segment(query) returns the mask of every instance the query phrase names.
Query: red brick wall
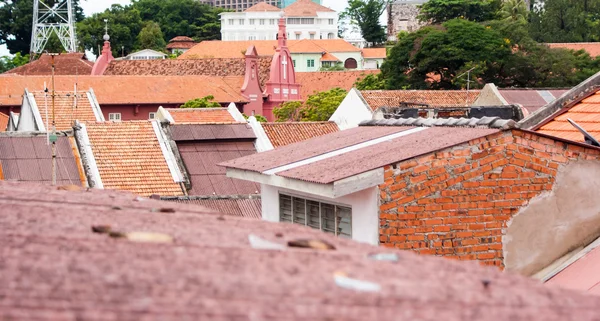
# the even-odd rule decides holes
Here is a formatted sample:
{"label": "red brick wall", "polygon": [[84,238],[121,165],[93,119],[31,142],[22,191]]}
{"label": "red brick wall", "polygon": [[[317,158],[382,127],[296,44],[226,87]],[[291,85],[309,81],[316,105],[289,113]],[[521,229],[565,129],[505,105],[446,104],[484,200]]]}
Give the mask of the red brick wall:
{"label": "red brick wall", "polygon": [[545,191],[551,190],[559,167],[567,162],[579,159],[598,159],[600,152],[520,131],[514,130],[492,135],[437,152],[385,167],[385,183],[380,186],[380,243],[384,246],[412,250],[422,254],[431,254],[464,260],[480,260],[485,264],[503,267],[502,236],[509,220],[534,197]]}

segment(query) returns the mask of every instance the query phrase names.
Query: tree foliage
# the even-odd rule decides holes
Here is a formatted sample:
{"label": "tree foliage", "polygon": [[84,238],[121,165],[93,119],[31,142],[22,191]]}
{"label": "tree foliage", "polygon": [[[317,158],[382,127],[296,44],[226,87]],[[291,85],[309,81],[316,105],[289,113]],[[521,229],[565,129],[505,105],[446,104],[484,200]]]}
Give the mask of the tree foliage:
{"label": "tree foliage", "polygon": [[141,30],[137,37],[137,45],[138,49],[151,49],[159,51],[164,51],[166,48],[166,43],[160,26],[158,23],[151,21],[145,23],[145,26]]}
{"label": "tree foliage", "polygon": [[297,101],[284,102],[280,107],[274,109],[273,112],[278,122],[293,121],[326,121],[330,118],[346,96],[348,91],[340,88],[335,88],[330,90],[313,94],[308,96],[304,104]]}
{"label": "tree foliage", "polygon": [[530,20],[530,31],[531,35],[536,41],[543,42],[581,42],[600,41],[600,0],[546,0],[534,2],[532,8]]}
{"label": "tree foliage", "polygon": [[18,51],[14,56],[10,57],[11,56],[4,56],[0,57],[0,74],[25,64],[29,62],[29,55],[22,56]]}
{"label": "tree foliage", "polygon": [[384,27],[379,24],[379,19],[389,3],[389,0],[348,0],[348,6],[341,15],[342,20],[347,17],[360,28],[363,38],[369,43],[374,45],[383,43],[386,39],[386,35]]}
{"label": "tree foliage", "polygon": [[421,6],[419,18],[422,21],[434,24],[439,24],[457,18],[481,22],[495,19],[498,12],[502,4],[502,0],[429,0]]}
{"label": "tree foliage", "polygon": [[[220,39],[220,19],[219,14],[224,10],[207,5],[195,0],[137,0],[127,6],[114,5],[104,12],[95,14],[78,24],[78,35],[84,47],[98,55],[98,48],[102,48],[104,31],[104,19],[108,19],[113,55],[119,56],[123,53],[128,54],[137,49],[152,48],[162,50],[162,44],[177,36],[186,36],[191,37],[198,41],[203,40],[215,40]],[[159,28],[163,35],[157,37]],[[156,36],[155,40],[150,39],[152,35]]]}
{"label": "tree foliage", "polygon": [[567,87],[576,85],[600,69],[600,61],[593,59],[584,51],[576,52],[560,49],[552,49],[536,42],[528,36],[526,21],[517,16],[504,16],[502,20],[491,21],[482,24],[461,19],[450,20],[441,25],[425,27],[414,33],[402,34],[398,42],[391,50],[388,58],[382,67],[382,73],[379,79],[373,77],[367,82],[363,80],[359,85],[366,86],[374,83],[380,86],[383,81],[387,89],[457,89],[466,87],[467,76],[472,81],[471,88],[481,87],[486,83],[494,83],[500,87]]}
{"label": "tree foliage", "polygon": [[181,106],[181,108],[217,108],[222,106],[219,103],[214,101],[214,96],[210,95],[202,98],[198,98],[187,101],[184,105]]}
{"label": "tree foliage", "polygon": [[370,74],[362,78],[358,78],[353,86],[359,90],[382,90],[386,88],[386,82],[384,78],[383,78],[381,74]]}
{"label": "tree foliage", "polygon": [[[33,16],[33,0],[0,0],[0,44],[6,44],[11,54],[21,53],[23,56],[29,54],[30,48],[32,30]],[[61,52],[62,45],[58,42],[58,38],[55,37],[55,40],[50,39],[47,48],[49,52]],[[75,8],[75,17],[76,21],[80,21],[84,18],[83,11],[79,5],[79,0],[74,0],[73,4]],[[45,3],[51,6],[61,1],[57,0],[46,0]]]}

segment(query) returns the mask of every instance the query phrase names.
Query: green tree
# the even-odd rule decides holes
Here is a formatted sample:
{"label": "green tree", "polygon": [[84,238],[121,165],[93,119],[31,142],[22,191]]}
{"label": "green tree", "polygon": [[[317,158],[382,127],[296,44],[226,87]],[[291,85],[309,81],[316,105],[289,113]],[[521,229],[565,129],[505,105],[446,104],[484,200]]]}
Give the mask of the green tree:
{"label": "green tree", "polygon": [[[29,53],[31,40],[33,13],[33,0],[0,0],[0,44],[6,44],[11,54],[21,53],[23,56]],[[75,16],[76,21],[80,21],[84,18],[83,11],[79,5],[79,0],[74,0]],[[61,1],[59,0],[46,0],[45,3],[51,6]],[[49,51],[61,51],[59,46],[58,48],[46,47]]]}
{"label": "green tree", "polygon": [[326,121],[330,118],[346,96],[348,91],[340,88],[335,88],[328,91],[320,92],[308,96],[304,104],[297,101],[291,101],[283,103],[280,107],[275,108],[273,112],[277,122],[294,121]]}
{"label": "green tree", "polygon": [[510,40],[504,38],[495,30],[477,23],[461,19],[455,19],[443,23],[441,27],[425,27],[413,33],[403,35],[391,50],[381,69],[388,89],[398,89],[409,86],[414,89],[432,88],[437,89],[450,89],[457,88],[455,78],[463,72],[463,68],[467,63],[478,64],[483,73],[479,76],[483,82],[494,82],[496,75],[502,64],[511,54]]}
{"label": "green tree", "polygon": [[385,42],[386,36],[384,27],[379,24],[379,19],[387,7],[391,0],[348,0],[348,6],[341,15],[342,20],[347,17],[360,28],[363,37],[369,44],[376,45]]}
{"label": "green tree", "polygon": [[210,95],[202,98],[198,98],[187,101],[184,105],[180,106],[182,108],[217,108],[222,106],[217,102],[213,101],[214,100],[214,96]]}
{"label": "green tree", "polygon": [[301,121],[301,111],[303,107],[302,102],[296,101],[288,101],[277,107],[273,109],[273,113],[276,118],[276,122],[297,121]]}
{"label": "green tree", "polygon": [[358,78],[354,85],[358,90],[382,90],[386,88],[386,82],[384,78],[383,78],[381,74],[370,74],[362,78]]}
{"label": "green tree", "polygon": [[22,56],[21,53],[17,52],[14,56],[4,56],[0,57],[0,73],[3,73],[25,64],[29,62],[29,55]]}
{"label": "green tree", "polygon": [[137,49],[151,49],[159,51],[164,51],[166,48],[166,43],[160,26],[157,22],[150,21],[146,22],[144,28],[142,28],[137,38]]}
{"label": "green tree", "polygon": [[140,12],[143,21],[155,21],[160,25],[166,41],[178,36],[187,36],[195,38],[197,40],[219,40],[221,35],[220,30],[220,18],[219,14],[226,11],[220,8],[213,7],[196,0],[134,0],[132,7]]}
{"label": "green tree", "polygon": [[123,53],[126,55],[132,52],[136,46],[136,37],[141,31],[143,24],[139,11],[134,9],[129,6],[124,7],[116,4],[102,13],[97,13],[77,24],[77,28],[79,41],[83,45],[85,49],[93,51],[98,56],[103,44],[103,36],[105,33],[105,24],[104,20],[106,19],[108,23],[108,30],[114,57],[120,57]]}
{"label": "green tree", "polygon": [[430,0],[421,5],[419,19],[422,21],[434,24],[440,24],[447,21],[458,18],[481,22],[495,19],[503,1],[501,0]]}
{"label": "green tree", "polygon": [[531,35],[536,41],[543,42],[577,42],[600,41],[600,31],[598,27],[600,23],[600,0],[545,0],[538,5],[534,5],[531,12],[530,25],[530,31]]}
{"label": "green tree", "polygon": [[523,0],[505,0],[502,5],[501,9],[499,12],[499,17],[504,20],[511,21],[528,21],[528,10],[526,2]]}
{"label": "green tree", "polygon": [[346,70],[343,64],[341,63],[336,63],[332,65],[327,67],[322,67],[318,70],[321,71],[342,71]]}

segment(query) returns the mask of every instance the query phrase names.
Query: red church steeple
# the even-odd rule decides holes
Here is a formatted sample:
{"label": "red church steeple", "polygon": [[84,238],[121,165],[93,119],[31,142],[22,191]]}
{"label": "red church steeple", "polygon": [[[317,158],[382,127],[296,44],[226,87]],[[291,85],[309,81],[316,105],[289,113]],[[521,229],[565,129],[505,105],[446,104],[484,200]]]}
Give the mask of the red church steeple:
{"label": "red church steeple", "polygon": [[282,17],[279,21],[278,42],[278,46],[272,60],[270,71],[270,77],[266,84],[265,95],[268,96],[262,111],[269,121],[273,120],[272,110],[283,102],[290,101],[297,101],[301,100],[300,91],[300,84],[296,84],[295,72],[290,52],[287,46],[287,36],[285,18]]}

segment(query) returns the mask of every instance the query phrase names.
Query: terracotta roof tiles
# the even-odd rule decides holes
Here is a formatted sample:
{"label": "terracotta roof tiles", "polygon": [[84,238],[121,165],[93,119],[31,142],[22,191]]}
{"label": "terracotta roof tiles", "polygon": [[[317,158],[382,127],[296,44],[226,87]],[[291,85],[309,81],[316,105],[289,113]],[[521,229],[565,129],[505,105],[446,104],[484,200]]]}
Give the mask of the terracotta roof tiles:
{"label": "terracotta roof tiles", "polygon": [[[76,119],[82,123],[97,122],[96,116],[92,108],[90,101],[85,92],[77,92],[77,96],[72,92],[56,92],[54,109],[56,130],[68,130],[72,129]],[[51,93],[39,92],[31,92],[35,98],[43,123],[47,130],[52,129],[52,102]]]}
{"label": "terracotta roof tiles", "polygon": [[268,4],[265,2],[260,2],[256,4],[245,10],[244,12],[262,12],[266,11],[271,12],[276,12],[281,11],[281,9],[275,6]]}
{"label": "terracotta roof tiles", "polygon": [[561,48],[573,50],[577,51],[580,50],[585,50],[591,57],[595,57],[600,56],[600,42],[584,42],[580,43],[546,43],[551,48]]}
{"label": "terracotta roof tiles", "polygon": [[363,78],[367,75],[372,74],[378,74],[380,70],[363,70],[359,71],[342,71],[320,72],[300,72],[296,73],[296,81],[302,85],[300,89],[302,98],[305,99],[309,96],[317,92],[325,91],[337,88],[341,88],[348,91],[352,88],[358,79]]}
{"label": "terracotta roof tiles", "polygon": [[320,58],[320,61],[331,62],[342,62],[339,59],[327,52]]}
{"label": "terracotta roof tiles", "polygon": [[[55,75],[90,75],[93,67],[93,63],[87,60],[84,53],[65,53],[55,56]],[[32,76],[37,75],[52,75],[51,56],[46,54],[42,54],[39,59],[5,72],[4,74],[11,74],[28,75]]]}
{"label": "terracotta roof tiles", "polygon": [[364,48],[363,50],[362,48],[363,58],[368,59],[383,59],[387,57],[387,49],[385,48]]}
{"label": "terracotta roof tiles", "polygon": [[[244,77],[191,76],[62,76],[56,76],[55,81],[56,91],[72,91],[76,82],[81,90],[93,89],[100,105],[147,104],[182,104],[192,99],[213,95],[216,101],[221,103],[242,102],[247,102],[240,92]],[[22,102],[22,95],[26,87],[32,91],[44,90],[44,83],[49,84],[51,80],[49,76],[34,76],[0,75],[0,105],[20,106]]]}
{"label": "terracotta roof tiles", "polygon": [[238,123],[229,112],[227,108],[178,108],[176,109],[172,108],[170,109],[166,109],[175,121],[175,124],[195,124],[236,123]]}
{"label": "terracotta roof tiles", "polygon": [[[219,215],[204,207],[151,200],[136,201],[134,195],[103,190],[72,192],[42,186],[0,182],[0,209],[0,245],[0,277],[3,317],[7,319],[32,320],[87,319],[120,320],[158,319],[163,320],[229,320],[233,319],[314,320],[398,320],[400,315],[406,319],[461,321],[487,320],[544,321],[572,320],[589,321],[597,319],[600,301],[597,297],[545,286],[527,278],[470,263],[418,255],[409,252],[375,247],[332,236],[303,226]],[[91,227],[108,224],[116,232],[128,233],[140,231],[159,233],[172,237],[173,243],[142,243],[92,232]],[[329,251],[288,247],[287,243],[298,239],[321,240],[335,246]],[[281,250],[270,250],[256,246],[261,240]],[[160,213],[161,208],[170,209],[175,213]],[[372,292],[364,291],[368,284]]]}
{"label": "terracotta roof tiles", "polygon": [[302,17],[306,16],[313,17],[317,17],[317,12],[335,12],[335,11],[327,7],[317,4],[310,0],[296,0],[295,2],[284,9],[285,16],[290,17]]}
{"label": "terracotta roof tiles", "polygon": [[0,113],[0,132],[6,131],[6,130],[8,126],[9,120],[9,116],[3,113]]}
{"label": "terracotta roof tiles", "polygon": [[129,191],[144,196],[155,194],[169,196],[183,195],[181,188],[174,180],[169,169],[151,121],[129,121],[127,122],[112,122],[88,124],[87,130],[94,156],[104,188]]}
{"label": "terracotta roof tiles", "polygon": [[571,119],[581,126],[589,133],[597,139],[600,139],[600,91],[596,91],[596,93],[584,99],[580,102],[575,104],[570,108],[566,108],[550,121],[544,124],[536,131],[540,133],[575,141],[581,142],[585,141],[583,135],[566,120]]}
{"label": "terracotta roof tiles", "polygon": [[[194,59],[217,58],[243,58],[248,47],[254,45],[259,56],[273,57],[277,44],[276,40],[229,41],[221,41],[215,40],[213,41],[203,41],[181,55],[178,59]],[[288,45],[289,49],[292,54],[301,53],[319,53],[328,52],[332,53],[339,52],[359,52],[362,50],[342,39],[304,39],[302,40],[288,40]]]}
{"label": "terracotta roof tiles", "polygon": [[364,90],[360,92],[370,108],[374,110],[381,107],[391,107],[398,106],[403,102],[409,103],[426,104],[432,107],[449,107],[468,106],[476,100],[480,92],[479,90],[472,90],[468,92],[464,90]]}
{"label": "terracotta roof tiles", "polygon": [[[187,59],[133,60],[115,60],[110,63],[105,71],[104,75],[125,75],[132,76],[153,75],[176,76],[182,75],[191,76],[216,76],[223,77],[234,76],[243,77],[245,74],[245,59],[242,57],[238,58],[221,58]],[[261,57],[258,62],[259,68],[259,77],[262,85],[268,80],[271,61],[273,57]]]}
{"label": "terracotta roof tiles", "polygon": [[261,123],[264,130],[272,145],[276,148],[316,137],[325,135],[339,131],[337,124],[333,122],[278,122],[274,123]]}

